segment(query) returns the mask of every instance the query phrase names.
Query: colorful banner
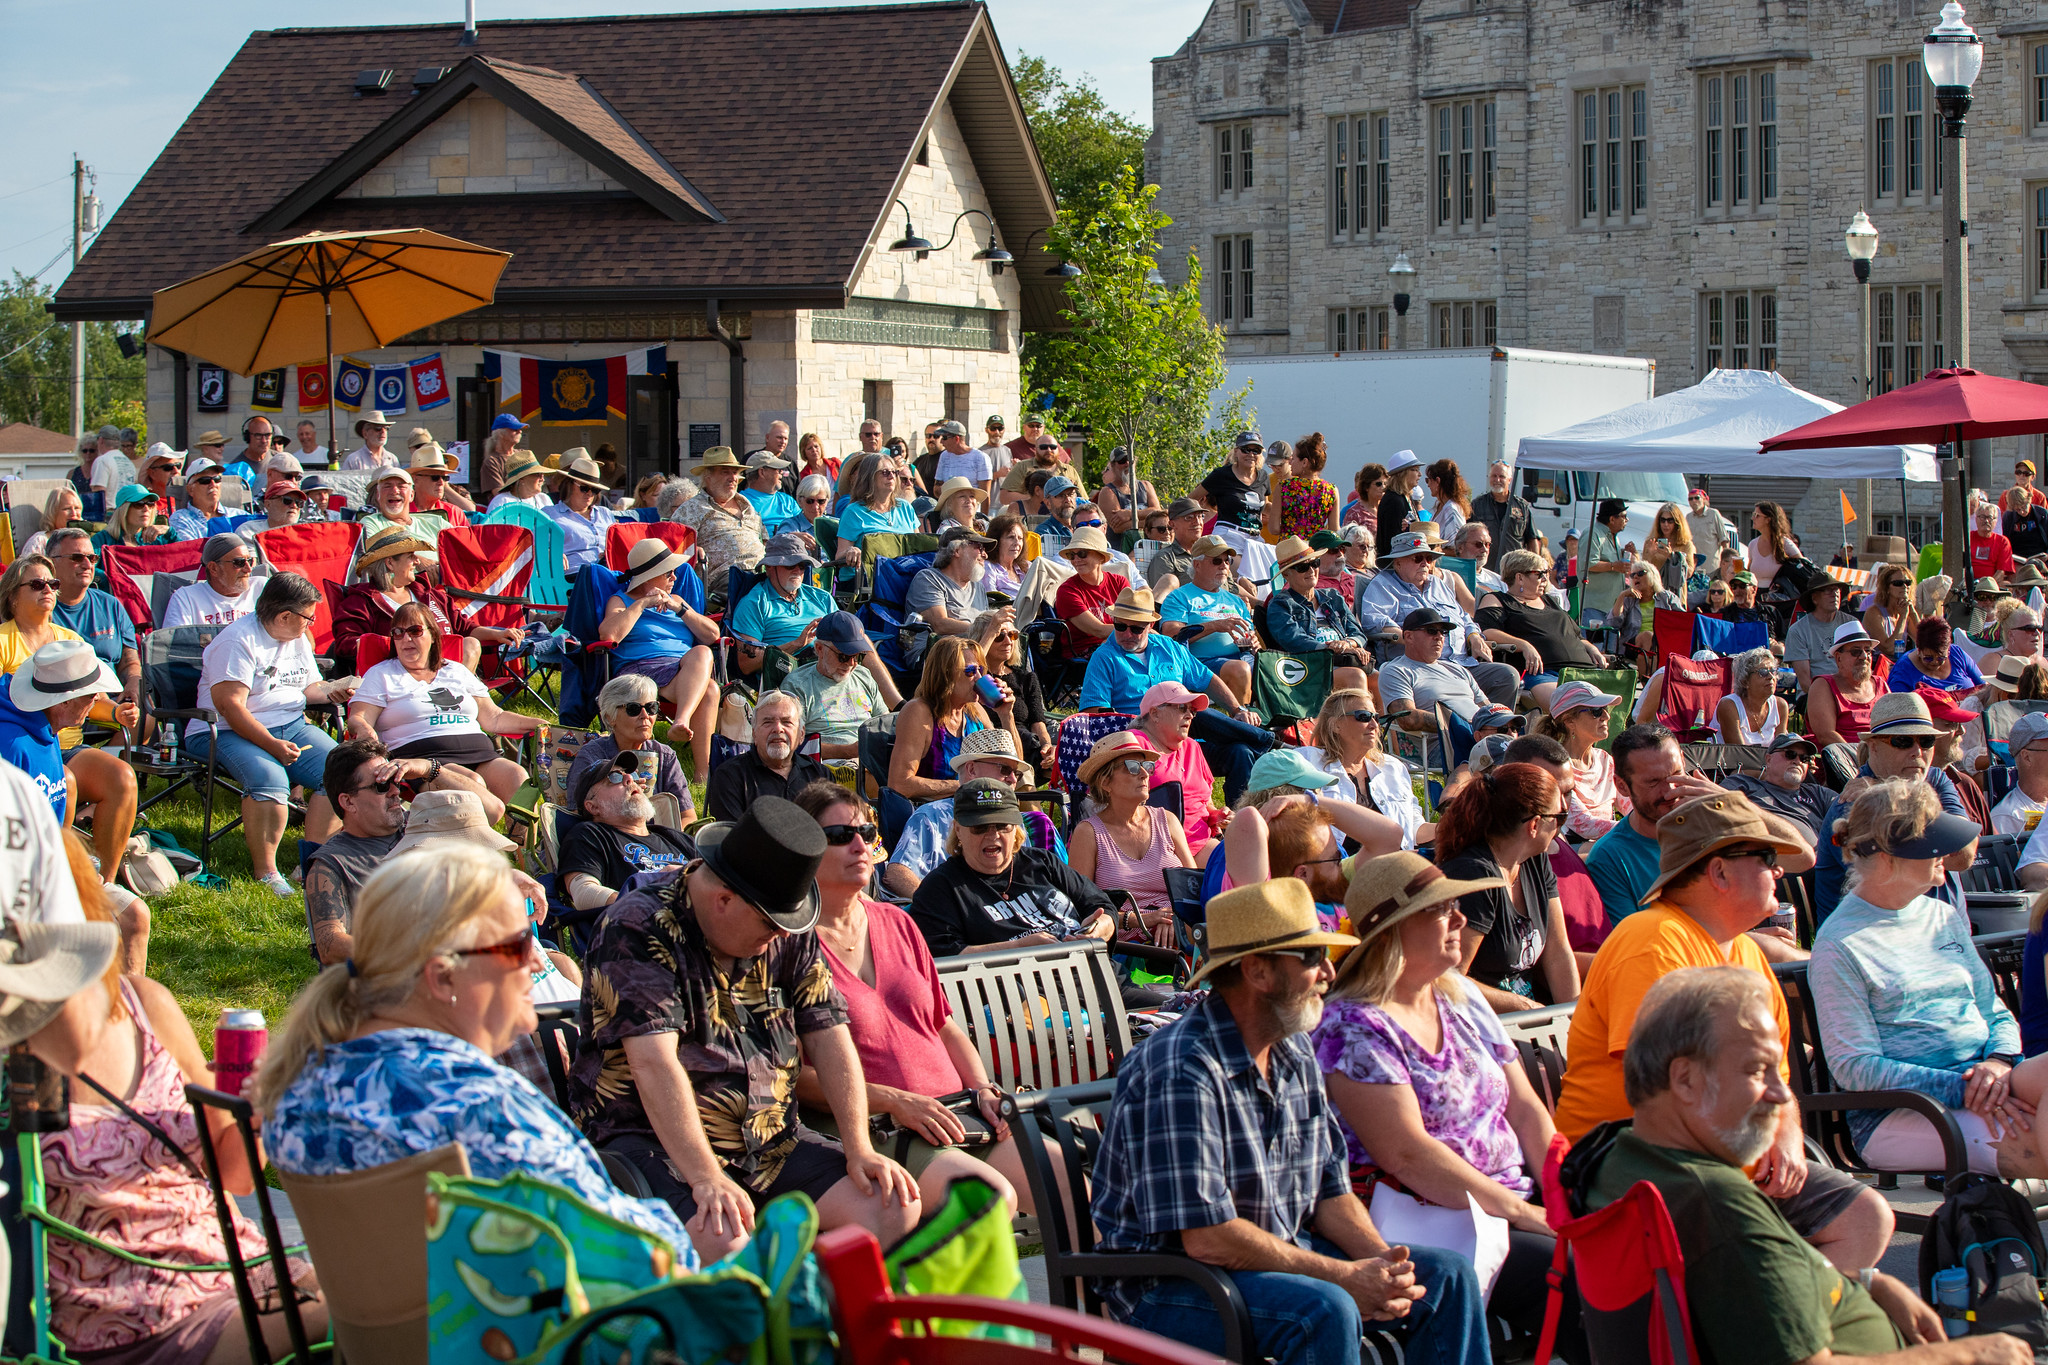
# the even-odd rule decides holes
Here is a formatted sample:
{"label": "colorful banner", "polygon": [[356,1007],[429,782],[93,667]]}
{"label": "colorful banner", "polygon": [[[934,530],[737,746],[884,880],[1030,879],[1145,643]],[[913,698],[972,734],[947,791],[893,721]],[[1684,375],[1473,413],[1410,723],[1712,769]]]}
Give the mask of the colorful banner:
{"label": "colorful banner", "polygon": [[403,414],[408,410],[408,366],[400,364],[390,366],[380,365],[376,367],[371,393],[374,407],[388,415]]}
{"label": "colorful banner", "polygon": [[272,413],[281,412],[284,405],[285,369],[280,368],[257,373],[253,378],[251,407],[254,411]]}
{"label": "colorful banner", "polygon": [[328,405],[328,377],[325,367],[302,366],[298,367],[298,405],[301,412],[325,409]]}
{"label": "colorful banner", "polygon": [[422,412],[446,404],[451,398],[441,354],[437,353],[409,362],[416,409]]}
{"label": "colorful banner", "polygon": [[335,384],[335,402],[341,408],[353,412],[361,408],[369,394],[371,383],[371,372],[369,367],[345,358],[338,362]]}
{"label": "colorful banner", "polygon": [[225,368],[217,365],[202,363],[196,366],[197,397],[196,410],[203,413],[227,412],[230,407],[228,374]]}
{"label": "colorful banner", "polygon": [[565,361],[539,358],[515,352],[484,350],[485,378],[499,381],[498,406],[516,411],[526,421],[537,419],[543,426],[599,426],[624,418],[628,378],[663,372],[667,363],[665,345],[608,356]]}

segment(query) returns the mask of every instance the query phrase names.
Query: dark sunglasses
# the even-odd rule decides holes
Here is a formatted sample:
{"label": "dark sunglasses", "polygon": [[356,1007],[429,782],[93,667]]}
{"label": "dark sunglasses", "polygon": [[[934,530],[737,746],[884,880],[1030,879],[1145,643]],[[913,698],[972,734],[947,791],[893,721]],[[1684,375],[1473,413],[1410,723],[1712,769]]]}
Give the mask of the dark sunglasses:
{"label": "dark sunglasses", "polygon": [[538,944],[531,930],[523,928],[518,935],[501,943],[464,950],[457,950],[455,955],[463,957],[478,955],[493,956],[513,965],[521,965],[528,961]]}
{"label": "dark sunglasses", "polygon": [[223,481],[217,476],[202,476],[186,481],[188,487],[211,486],[217,486]]}
{"label": "dark sunglasses", "polygon": [[276,501],[289,508],[301,508],[307,500],[303,497],[292,495],[265,499],[268,501]]}
{"label": "dark sunglasses", "polygon": [[879,832],[877,825],[870,823],[856,824],[831,824],[822,827],[828,846],[841,847],[851,844],[856,837],[867,845],[876,844]]}
{"label": "dark sunglasses", "polygon": [[967,664],[963,666],[962,673],[964,677],[973,678],[980,676],[984,670],[980,664]]}
{"label": "dark sunglasses", "polygon": [[227,559],[215,561],[217,563],[223,563],[232,568],[248,570],[253,570],[257,562],[253,557],[236,557]]}
{"label": "dark sunglasses", "polygon": [[1114,631],[1119,634],[1127,634],[1142,635],[1151,629],[1150,623],[1144,622],[1120,622],[1114,622]]}
{"label": "dark sunglasses", "polygon": [[636,717],[658,717],[660,713],[659,701],[647,703],[634,702],[625,703],[616,708],[619,712]]}
{"label": "dark sunglasses", "polygon": [[1937,742],[1937,736],[1913,735],[1911,736],[1879,736],[1881,740],[1895,750],[1904,751],[1915,749],[1931,750]]}
{"label": "dark sunglasses", "polygon": [[1234,553],[1227,553],[1223,555],[1207,557],[1207,562],[1213,565],[1227,565],[1236,558]]}
{"label": "dark sunglasses", "polygon": [[1369,710],[1357,710],[1346,713],[1350,718],[1358,723],[1376,725],[1380,724],[1380,717],[1375,713]]}
{"label": "dark sunglasses", "polygon": [[1727,859],[1740,859],[1755,858],[1765,869],[1776,869],[1779,859],[1779,852],[1775,849],[1766,849],[1725,851],[1715,856]]}
{"label": "dark sunglasses", "polygon": [[1275,949],[1262,955],[1269,956],[1286,956],[1295,958],[1311,969],[1324,965],[1329,959],[1329,948],[1323,944],[1310,947],[1295,949]]}
{"label": "dark sunglasses", "polygon": [[419,624],[414,624],[403,627],[395,627],[390,631],[392,638],[413,638],[423,636],[427,633],[426,626]]}
{"label": "dark sunglasses", "polygon": [[359,785],[351,789],[352,793],[359,794],[373,791],[380,795],[387,794],[399,779],[391,777],[380,781],[368,782]]}
{"label": "dark sunglasses", "polygon": [[56,592],[59,588],[59,584],[56,579],[34,578],[23,579],[20,585],[23,588],[33,591],[45,591]]}
{"label": "dark sunglasses", "polygon": [[1043,443],[1037,445],[1036,449],[1042,451],[1051,451],[1059,449],[1058,443]]}
{"label": "dark sunglasses", "polygon": [[1539,812],[1534,818],[1540,818],[1550,821],[1555,824],[1562,825],[1567,819],[1569,814],[1568,809],[1563,808],[1550,812]]}
{"label": "dark sunglasses", "polygon": [[77,564],[96,564],[99,558],[96,554],[86,553],[76,553],[62,556],[67,561]]}

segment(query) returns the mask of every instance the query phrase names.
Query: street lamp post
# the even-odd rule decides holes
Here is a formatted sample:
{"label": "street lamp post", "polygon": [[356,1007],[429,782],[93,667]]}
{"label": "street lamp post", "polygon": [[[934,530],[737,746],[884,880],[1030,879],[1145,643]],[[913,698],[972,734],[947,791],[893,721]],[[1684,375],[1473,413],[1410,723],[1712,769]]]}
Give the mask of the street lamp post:
{"label": "street lamp post", "polygon": [[[1941,22],[1923,40],[1923,63],[1943,122],[1942,159],[1944,227],[1943,286],[1945,360],[1949,366],[1964,367],[1969,364],[1969,331],[1966,118],[1971,102],[1971,88],[1982,67],[1983,53],[1981,37],[1964,21],[1962,4],[1949,0],[1941,10]],[[1968,472],[1963,449],[1955,448],[1950,455],[1954,463],[1943,480],[1943,570],[1964,582],[1968,531],[1964,523],[1964,482]]]}
{"label": "street lamp post", "polygon": [[[1860,328],[1860,399],[1874,395],[1874,377],[1870,280],[1871,262],[1878,248],[1879,233],[1863,210],[1859,209],[1844,233],[1845,249],[1858,284]],[[1867,535],[1872,513],[1872,481],[1866,478],[1861,481],[1861,511]]]}
{"label": "street lamp post", "polygon": [[1417,272],[1405,252],[1399,252],[1388,271],[1394,285],[1393,305],[1396,315],[1396,349],[1405,351],[1407,347],[1406,319],[1411,300],[1408,291],[1412,278]]}

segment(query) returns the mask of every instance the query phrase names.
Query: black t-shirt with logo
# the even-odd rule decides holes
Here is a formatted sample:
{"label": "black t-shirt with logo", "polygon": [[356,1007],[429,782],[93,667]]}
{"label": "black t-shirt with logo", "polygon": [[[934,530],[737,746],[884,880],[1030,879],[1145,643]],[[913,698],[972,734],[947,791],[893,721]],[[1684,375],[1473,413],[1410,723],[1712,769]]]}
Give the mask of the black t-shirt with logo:
{"label": "black t-shirt with logo", "polygon": [[1201,486],[1211,503],[1217,510],[1219,522],[1255,532],[1261,531],[1261,517],[1265,502],[1265,482],[1261,473],[1255,472],[1253,482],[1248,485],[1239,480],[1232,465],[1225,464],[1210,472]]}
{"label": "black t-shirt with logo", "polygon": [[611,890],[622,891],[631,877],[641,872],[657,871],[687,863],[698,855],[693,841],[684,833],[663,827],[650,827],[645,835],[630,834],[591,818],[578,823],[563,842],[557,870],[564,888],[572,874],[583,873]]}
{"label": "black t-shirt with logo", "polygon": [[[1472,979],[1500,989],[1526,993],[1535,985],[1534,972],[1546,942],[1546,907],[1558,894],[1555,876],[1545,856],[1524,859],[1519,875],[1523,909],[1516,911],[1506,886],[1469,893],[1459,901],[1469,929],[1484,935],[1468,973]],[[1502,877],[1503,873],[1488,847],[1470,848],[1440,864],[1446,876],[1460,881]]]}
{"label": "black t-shirt with logo", "polygon": [[989,876],[976,871],[956,852],[923,880],[909,907],[934,957],[957,956],[965,947],[1005,942],[1038,931],[1060,938],[1076,937],[1097,912],[1111,908],[1107,894],[1052,854],[1028,847],[1019,852],[1006,872]]}

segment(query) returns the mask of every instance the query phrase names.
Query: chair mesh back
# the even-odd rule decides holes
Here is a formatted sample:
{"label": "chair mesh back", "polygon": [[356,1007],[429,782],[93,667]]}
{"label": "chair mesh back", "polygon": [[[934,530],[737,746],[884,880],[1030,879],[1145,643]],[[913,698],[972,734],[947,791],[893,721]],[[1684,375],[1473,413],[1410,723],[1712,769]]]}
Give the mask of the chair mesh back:
{"label": "chair mesh back", "polygon": [[194,625],[153,631],[142,637],[143,673],[152,711],[210,709],[210,705],[196,698],[205,649],[224,627],[216,625]]}

